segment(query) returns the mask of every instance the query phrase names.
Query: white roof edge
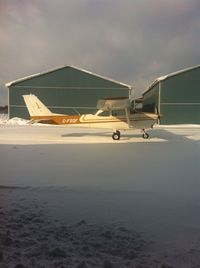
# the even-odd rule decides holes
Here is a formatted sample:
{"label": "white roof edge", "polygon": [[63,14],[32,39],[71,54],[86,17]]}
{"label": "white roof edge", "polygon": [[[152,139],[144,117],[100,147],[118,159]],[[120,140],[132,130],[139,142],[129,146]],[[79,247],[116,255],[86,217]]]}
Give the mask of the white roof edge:
{"label": "white roof edge", "polygon": [[161,81],[167,79],[169,77],[177,75],[182,73],[185,72],[195,69],[200,67],[200,65],[195,65],[197,66],[190,67],[183,69],[180,70],[169,74],[164,76],[162,76],[156,79],[158,79],[158,81]]}
{"label": "white roof edge", "polygon": [[32,78],[52,72],[57,70],[62,69],[66,67],[70,67],[81,71],[95,76],[100,78],[105,79],[112,82],[116,83],[129,88],[130,91],[132,88],[133,87],[127,84],[123,83],[122,83],[116,80],[109,78],[105,76],[99,75],[95,73],[91,72],[81,68],[77,67],[73,65],[64,65],[62,66],[57,67],[50,69],[49,69],[46,71],[34,74],[21,78],[14,80],[5,84],[6,87],[9,87],[15,84],[16,83],[24,81],[28,79]]}
{"label": "white roof edge", "polygon": [[45,73],[37,73],[32,75],[31,75],[21,78],[14,80],[5,84],[6,87],[10,87],[12,85],[16,83],[21,82],[27,79],[39,76],[40,75]]}
{"label": "white roof edge", "polygon": [[149,86],[147,90],[145,90],[143,94],[150,90],[154,85],[161,81],[165,80],[170,77],[180,74],[184,72],[186,72],[200,67],[200,65],[196,65],[196,66],[191,67],[179,70],[180,71],[173,72],[167,75],[162,76],[155,79],[153,83]]}

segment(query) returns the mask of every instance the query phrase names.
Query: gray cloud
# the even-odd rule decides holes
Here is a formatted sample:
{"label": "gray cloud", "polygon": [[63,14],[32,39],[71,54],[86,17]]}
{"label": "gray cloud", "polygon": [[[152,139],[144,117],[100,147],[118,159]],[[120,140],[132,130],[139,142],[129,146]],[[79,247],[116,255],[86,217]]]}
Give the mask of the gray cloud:
{"label": "gray cloud", "polygon": [[183,68],[199,64],[200,52],[199,48],[200,36],[200,4],[199,0],[125,0],[67,0],[34,0],[0,0],[0,84],[1,88],[0,95],[0,104],[6,104],[6,90],[3,85],[7,82],[24,76],[49,69],[64,64],[72,64],[112,78],[134,86],[136,95],[140,94],[156,77]]}

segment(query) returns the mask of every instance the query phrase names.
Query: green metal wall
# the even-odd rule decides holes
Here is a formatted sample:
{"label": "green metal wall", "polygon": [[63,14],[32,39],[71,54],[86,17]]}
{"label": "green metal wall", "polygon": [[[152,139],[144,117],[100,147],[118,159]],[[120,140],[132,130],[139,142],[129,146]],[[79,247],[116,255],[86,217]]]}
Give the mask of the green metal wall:
{"label": "green metal wall", "polygon": [[143,95],[143,111],[148,112],[155,112],[155,110],[158,106],[159,90],[159,85],[158,83],[156,84],[148,91]]}
{"label": "green metal wall", "polygon": [[161,85],[161,112],[163,115],[161,122],[163,124],[200,124],[200,68],[195,69],[172,76],[163,81]]}
{"label": "green metal wall", "polygon": [[163,116],[160,121],[160,124],[200,124],[200,67],[199,67],[183,72],[177,74],[169,77],[161,81],[157,81],[154,86],[143,94],[143,111],[154,112],[154,107],[159,106],[159,82],[160,84],[160,112]]}
{"label": "green metal wall", "polygon": [[9,114],[10,118],[14,117],[29,118],[29,117],[22,95],[25,94],[35,94],[45,103],[52,112],[59,113],[73,114],[78,113],[94,113],[96,110],[97,99],[109,97],[128,97],[129,93],[128,86],[123,85],[116,82],[105,79],[72,67],[64,67],[35,77],[29,78],[23,81],[15,83],[9,87]]}
{"label": "green metal wall", "polygon": [[175,105],[171,106],[167,105],[161,105],[161,114],[163,114],[163,116],[161,119],[161,124],[167,125],[170,124],[200,124],[200,109],[199,105]]}

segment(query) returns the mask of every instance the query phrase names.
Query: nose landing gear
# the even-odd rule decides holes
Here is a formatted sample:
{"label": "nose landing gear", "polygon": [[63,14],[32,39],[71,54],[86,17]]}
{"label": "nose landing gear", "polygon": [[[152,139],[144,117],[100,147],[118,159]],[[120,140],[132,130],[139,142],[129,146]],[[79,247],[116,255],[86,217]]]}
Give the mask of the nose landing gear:
{"label": "nose landing gear", "polygon": [[146,129],[142,129],[143,133],[142,136],[144,139],[148,139],[149,138],[149,134],[144,130]]}
{"label": "nose landing gear", "polygon": [[120,138],[120,131],[116,130],[117,131],[113,132],[112,137],[113,140],[119,140]]}

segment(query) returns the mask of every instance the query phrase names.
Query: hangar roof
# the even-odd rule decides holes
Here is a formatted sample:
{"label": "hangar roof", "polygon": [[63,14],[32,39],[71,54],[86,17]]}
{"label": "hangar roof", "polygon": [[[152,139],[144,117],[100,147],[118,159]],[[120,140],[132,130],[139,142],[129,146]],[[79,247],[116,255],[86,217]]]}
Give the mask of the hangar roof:
{"label": "hangar roof", "polygon": [[174,76],[175,76],[182,73],[193,70],[194,69],[200,68],[200,65],[198,65],[184,69],[182,69],[178,71],[171,73],[167,75],[156,78],[156,80],[154,80],[154,81],[143,94],[143,95],[148,92],[151,88],[159,82],[162,81],[166,80],[166,79],[171,77]]}
{"label": "hangar roof", "polygon": [[72,65],[66,65],[62,66],[47,70],[47,71],[42,72],[31,75],[9,82],[5,84],[8,88],[19,83],[24,81],[30,79],[46,74],[52,72],[62,69],[67,68],[67,67],[70,68],[78,70],[86,73],[97,77],[100,78],[107,80],[111,82],[116,83],[123,86],[129,88],[127,89],[132,89],[132,86],[120,82],[107,77],[96,74],[81,68],[76,67]]}

